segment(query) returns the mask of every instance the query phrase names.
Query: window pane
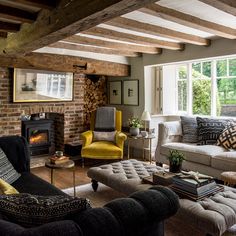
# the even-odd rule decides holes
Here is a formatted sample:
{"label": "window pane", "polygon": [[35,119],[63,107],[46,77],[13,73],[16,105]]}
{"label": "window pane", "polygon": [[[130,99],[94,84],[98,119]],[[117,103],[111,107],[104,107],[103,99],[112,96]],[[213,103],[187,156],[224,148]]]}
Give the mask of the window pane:
{"label": "window pane", "polygon": [[208,77],[211,78],[211,62],[203,62],[203,69],[202,73],[203,75]]}
{"label": "window pane", "polygon": [[217,61],[216,65],[217,69],[217,77],[222,77],[227,76],[227,60],[221,60]]}
{"label": "window pane", "polygon": [[236,78],[223,78],[221,79],[217,79],[217,87],[218,91],[217,96],[217,115],[228,116],[236,116]]}
{"label": "window pane", "polygon": [[180,66],[178,69],[178,78],[181,79],[187,79],[187,66]]}
{"label": "window pane", "polygon": [[187,81],[185,80],[179,80],[178,83],[178,111],[187,111]]}
{"label": "window pane", "polygon": [[204,79],[200,80],[193,80],[192,85],[193,83],[193,114],[204,115],[210,115],[211,113],[211,80],[207,79]]}
{"label": "window pane", "polygon": [[229,62],[229,76],[236,76],[236,59],[230,59]]}
{"label": "window pane", "polygon": [[192,77],[195,78],[201,78],[201,63],[192,63]]}

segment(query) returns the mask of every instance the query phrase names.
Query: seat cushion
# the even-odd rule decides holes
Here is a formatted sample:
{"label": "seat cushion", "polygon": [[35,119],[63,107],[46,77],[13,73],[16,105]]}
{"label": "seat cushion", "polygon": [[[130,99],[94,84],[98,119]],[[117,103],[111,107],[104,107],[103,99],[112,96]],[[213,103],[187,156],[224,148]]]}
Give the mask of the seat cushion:
{"label": "seat cushion", "polygon": [[181,143],[168,143],[161,146],[161,150],[160,151],[162,155],[168,156],[169,154],[169,150],[171,149],[175,149],[182,152],[185,156],[186,160],[189,161],[206,165],[210,166],[211,164],[211,160],[212,156],[214,156],[227,150],[222,147],[214,145],[209,145],[199,146],[195,144]]}
{"label": "seat cushion", "polygon": [[229,151],[227,152],[220,153],[212,158],[211,165],[214,168],[219,169],[225,171],[236,171],[236,151],[232,151],[232,152]]}
{"label": "seat cushion", "polygon": [[21,172],[21,177],[14,182],[13,184],[12,182],[12,186],[16,189],[21,193],[28,193],[38,195],[46,195],[44,196],[51,195],[66,195],[64,192],[47,182],[40,178],[35,175],[28,172],[23,172],[22,174]]}
{"label": "seat cushion", "polygon": [[92,158],[97,159],[95,158],[101,159],[120,158],[122,158],[123,154],[123,151],[113,143],[112,142],[104,141],[100,141],[98,142],[94,142],[91,144],[83,148],[81,153],[82,155],[82,157]]}

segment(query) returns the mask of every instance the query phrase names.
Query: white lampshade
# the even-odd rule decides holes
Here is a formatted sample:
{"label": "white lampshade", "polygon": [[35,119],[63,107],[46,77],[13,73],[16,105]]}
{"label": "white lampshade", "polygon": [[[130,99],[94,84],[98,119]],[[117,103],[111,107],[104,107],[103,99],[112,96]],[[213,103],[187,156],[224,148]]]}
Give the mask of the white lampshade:
{"label": "white lampshade", "polygon": [[150,113],[147,111],[145,111],[142,113],[141,120],[146,121],[150,121],[151,119]]}

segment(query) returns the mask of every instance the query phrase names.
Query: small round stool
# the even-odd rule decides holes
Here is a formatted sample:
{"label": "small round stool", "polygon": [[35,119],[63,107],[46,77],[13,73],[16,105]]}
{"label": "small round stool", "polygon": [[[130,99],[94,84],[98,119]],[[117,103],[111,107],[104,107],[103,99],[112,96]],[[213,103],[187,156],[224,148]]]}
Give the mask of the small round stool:
{"label": "small round stool", "polygon": [[230,171],[226,171],[228,172],[222,172],[221,175],[221,180],[223,180],[225,185],[236,185],[236,172]]}

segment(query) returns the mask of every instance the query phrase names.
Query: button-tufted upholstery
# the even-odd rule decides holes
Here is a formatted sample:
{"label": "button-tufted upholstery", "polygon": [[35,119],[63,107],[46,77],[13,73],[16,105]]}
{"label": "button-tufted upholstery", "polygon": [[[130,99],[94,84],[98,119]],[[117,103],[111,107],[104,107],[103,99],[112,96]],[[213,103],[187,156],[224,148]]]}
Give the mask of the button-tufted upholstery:
{"label": "button-tufted upholstery", "polygon": [[137,190],[146,189],[152,185],[142,184],[142,178],[145,177],[150,176],[152,173],[163,170],[163,168],[158,166],[148,164],[134,159],[129,159],[131,160],[126,160],[105,165],[102,165],[98,167],[93,167],[89,169],[87,174],[90,178],[102,183],[118,191],[126,194],[130,194]]}
{"label": "button-tufted upholstery", "polygon": [[[199,229],[204,235],[208,234],[214,236],[222,235],[226,231],[230,231],[232,226],[236,224],[236,189],[227,187],[225,185],[225,191],[218,193],[211,197],[198,202],[185,199],[180,199],[180,208],[176,216],[180,220],[187,226],[191,225],[195,228]],[[157,166],[148,164],[140,161],[130,159],[132,160],[127,160],[97,167],[93,167],[88,170],[88,175],[90,178],[102,183],[122,193],[129,194],[137,190],[150,188],[150,185],[142,183],[142,178],[150,175],[154,172],[163,170],[162,168]],[[234,228],[234,234],[225,234],[228,235],[236,235],[236,232]]]}

